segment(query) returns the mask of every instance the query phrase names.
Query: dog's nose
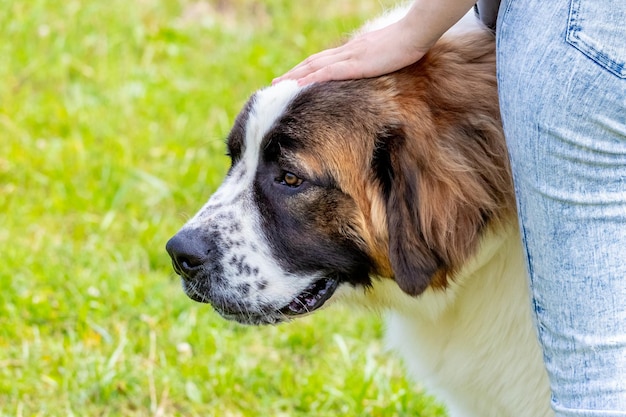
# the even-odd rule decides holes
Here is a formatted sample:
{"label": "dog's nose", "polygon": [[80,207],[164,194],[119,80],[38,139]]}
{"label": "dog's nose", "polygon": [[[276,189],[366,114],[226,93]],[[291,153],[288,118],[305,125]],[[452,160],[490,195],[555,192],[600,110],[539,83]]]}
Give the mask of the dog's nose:
{"label": "dog's nose", "polygon": [[166,249],[172,260],[174,269],[182,278],[187,279],[193,278],[195,274],[207,260],[211,250],[208,244],[199,236],[195,233],[190,231],[180,231],[166,243]]}

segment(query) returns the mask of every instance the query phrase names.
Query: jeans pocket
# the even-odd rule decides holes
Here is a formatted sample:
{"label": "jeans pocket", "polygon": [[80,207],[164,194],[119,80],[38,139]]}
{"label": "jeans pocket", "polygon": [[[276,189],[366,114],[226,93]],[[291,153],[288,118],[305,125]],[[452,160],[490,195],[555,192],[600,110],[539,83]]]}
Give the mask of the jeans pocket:
{"label": "jeans pocket", "polygon": [[566,40],[571,45],[613,74],[620,78],[626,78],[626,9],[622,3],[624,0],[603,1],[583,0],[571,0]]}

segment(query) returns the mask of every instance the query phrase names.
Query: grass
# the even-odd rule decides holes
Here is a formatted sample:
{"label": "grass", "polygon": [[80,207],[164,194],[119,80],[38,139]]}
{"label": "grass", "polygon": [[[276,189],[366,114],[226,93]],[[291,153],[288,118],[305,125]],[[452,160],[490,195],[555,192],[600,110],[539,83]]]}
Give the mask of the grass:
{"label": "grass", "polygon": [[194,303],[183,294],[163,248],[166,241],[217,187],[228,165],[222,141],[246,96],[311,53],[335,43],[364,20],[381,12],[378,1],[333,1],[247,0],[195,1],[179,0],[66,0],[3,0],[0,26],[0,284],[0,416],[424,416],[444,416],[442,408],[404,377],[401,365],[381,345],[382,324],[379,317],[337,308],[279,327],[245,327],[222,320],[208,306]]}

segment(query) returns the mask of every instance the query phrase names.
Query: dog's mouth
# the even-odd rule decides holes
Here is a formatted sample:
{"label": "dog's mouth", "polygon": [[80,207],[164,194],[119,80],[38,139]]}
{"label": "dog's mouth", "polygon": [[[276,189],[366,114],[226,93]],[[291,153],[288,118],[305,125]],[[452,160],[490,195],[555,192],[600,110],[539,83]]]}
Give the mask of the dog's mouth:
{"label": "dog's mouth", "polygon": [[183,280],[183,287],[184,291],[188,297],[195,301],[203,303],[210,303],[218,313],[228,320],[233,320],[243,324],[251,324],[255,325],[264,324],[275,324],[286,321],[290,318],[311,313],[320,308],[331,298],[340,283],[336,278],[325,277],[317,280],[307,287],[287,305],[277,310],[267,308],[257,311],[249,310],[240,305],[234,305],[229,302],[218,301],[213,297],[204,293],[201,289]]}
{"label": "dog's mouth", "polygon": [[306,288],[286,306],[279,310],[281,313],[287,316],[296,316],[310,313],[322,307],[327,300],[333,295],[339,283],[337,279],[327,277],[317,280]]}

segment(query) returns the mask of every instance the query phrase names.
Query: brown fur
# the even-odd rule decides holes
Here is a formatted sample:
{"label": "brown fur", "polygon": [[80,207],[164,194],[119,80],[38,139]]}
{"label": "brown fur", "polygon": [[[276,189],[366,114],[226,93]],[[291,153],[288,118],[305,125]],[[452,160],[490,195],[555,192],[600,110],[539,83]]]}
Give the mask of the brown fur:
{"label": "brown fur", "polygon": [[[420,91],[419,96],[398,97],[398,105],[405,119],[404,132],[408,140],[394,158],[405,174],[400,177],[410,182],[413,177],[414,184],[393,184],[399,202],[415,192],[411,189],[416,186],[417,202],[413,212],[398,216],[399,209],[388,207],[392,263],[395,251],[409,255],[416,247],[431,251],[441,267],[432,285],[445,286],[445,277],[465,262],[474,251],[481,233],[488,221],[496,222],[505,218],[513,209],[514,199],[506,149],[500,123],[495,74],[495,44],[487,33],[479,39],[465,39],[463,44],[454,44],[443,41],[417,64],[395,75],[400,91]],[[414,108],[425,109],[423,114],[405,110]],[[422,232],[419,238],[411,233],[416,229]],[[419,166],[417,179],[414,168],[416,160]],[[397,280],[400,271],[395,268]]]}
{"label": "brown fur", "polygon": [[[317,85],[302,93],[287,113],[290,120],[298,120],[297,128],[288,134],[306,137],[307,146],[299,150],[296,158],[312,176],[324,172],[334,179],[341,190],[353,197],[358,207],[344,218],[352,221],[338,225],[342,232],[362,240],[376,266],[376,274],[394,278],[405,292],[416,296],[430,286],[445,288],[453,274],[473,253],[486,226],[507,220],[513,211],[514,200],[506,150],[500,123],[495,72],[495,46],[492,34],[473,33],[462,39],[442,40],[419,62],[400,71],[378,78]],[[384,158],[387,180],[372,172],[372,165],[380,164]],[[289,131],[289,120],[283,120],[278,124]]]}

